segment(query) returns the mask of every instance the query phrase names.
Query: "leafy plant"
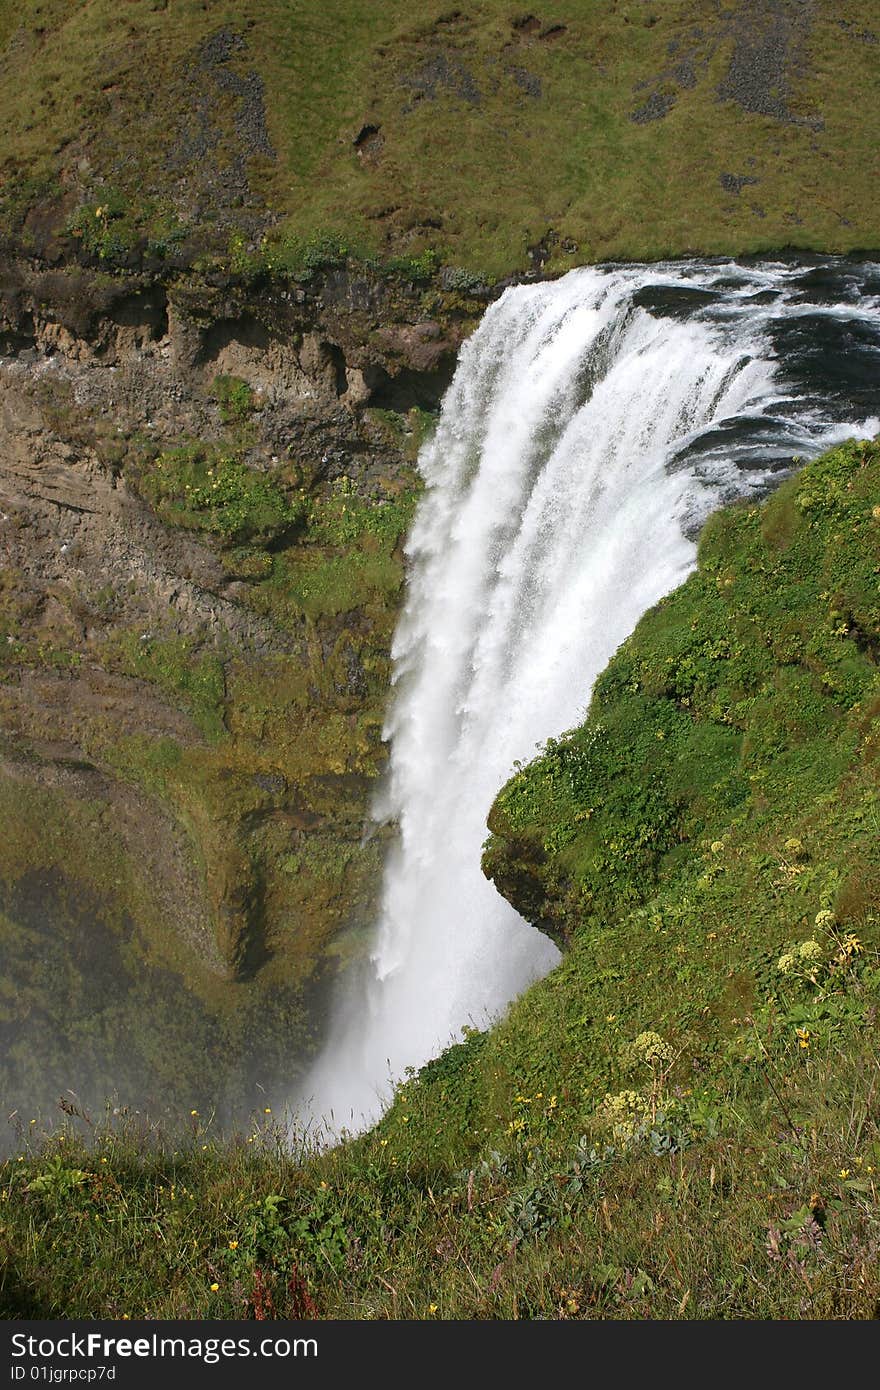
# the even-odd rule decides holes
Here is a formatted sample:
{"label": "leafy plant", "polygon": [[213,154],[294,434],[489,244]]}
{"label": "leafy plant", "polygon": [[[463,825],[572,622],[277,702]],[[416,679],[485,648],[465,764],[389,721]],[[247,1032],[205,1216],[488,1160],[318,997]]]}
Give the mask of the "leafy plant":
{"label": "leafy plant", "polygon": [[251,415],[256,407],[256,402],[253,390],[243,379],[232,375],[217,375],[212,384],[213,394],[219,405],[221,418],[224,424],[230,425],[241,424]]}

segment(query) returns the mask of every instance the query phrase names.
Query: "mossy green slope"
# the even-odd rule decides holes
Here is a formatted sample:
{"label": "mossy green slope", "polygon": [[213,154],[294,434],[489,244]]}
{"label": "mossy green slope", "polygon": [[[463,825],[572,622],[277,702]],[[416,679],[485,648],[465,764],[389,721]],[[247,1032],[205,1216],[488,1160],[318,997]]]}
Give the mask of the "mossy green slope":
{"label": "mossy green slope", "polygon": [[[317,1158],[289,1154],[269,1115],[239,1140],[224,1144],[195,1116],[190,1135],[152,1144],[117,1126],[91,1150],[77,1140],[21,1135],[21,1155],[2,1169],[4,1238],[12,1253],[2,1297],[9,1312],[167,1316],[270,1316],[859,1318],[875,1316],[880,1294],[876,1255],[880,1234],[877,1009],[880,986],[880,669],[880,444],[848,442],[812,464],[764,503],[720,512],[704,529],[696,573],[645,616],[599,680],[585,725],[551,744],[501,791],[494,808],[484,864],[516,905],[568,944],[561,964],[488,1033],[473,1032],[399,1087],[393,1107],[373,1132]],[[164,1238],[139,1240],[148,1225]]]}
{"label": "mossy green slope", "polygon": [[414,12],[403,0],[243,0],[239,3],[168,0],[121,7],[110,0],[26,0],[15,7],[7,0],[0,9],[0,99],[4,224],[17,240],[43,254],[82,254],[123,266],[140,256],[157,265],[254,247],[266,233],[289,248],[331,231],[375,255],[435,249],[452,265],[500,277],[546,260],[555,268],[609,258],[648,258],[689,252],[730,253],[790,246],[842,251],[879,244],[877,214],[867,191],[877,176],[879,105],[876,8],[865,0],[757,0],[726,6],[710,0],[656,4],[576,0],[533,14],[490,0],[460,9],[437,4]]}

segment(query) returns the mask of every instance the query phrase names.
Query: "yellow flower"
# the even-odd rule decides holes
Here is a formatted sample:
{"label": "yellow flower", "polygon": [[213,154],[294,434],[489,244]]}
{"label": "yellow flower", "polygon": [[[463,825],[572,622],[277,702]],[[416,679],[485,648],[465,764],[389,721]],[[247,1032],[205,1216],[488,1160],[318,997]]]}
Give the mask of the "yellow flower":
{"label": "yellow flower", "polygon": [[805,1028],[796,1028],[796,1035],[798,1039],[798,1044],[801,1049],[809,1049],[811,1035],[809,1030]]}
{"label": "yellow flower", "polygon": [[199,1112],[195,1109],[191,1109],[190,1114],[193,1117],[197,1117]]}
{"label": "yellow flower", "polygon": [[215,1292],[219,1290],[219,1285],[216,1281],[210,1285],[210,1291]]}
{"label": "yellow flower", "polygon": [[438,1310],[438,1305],[434,1303],[429,1303],[429,1312],[431,1315],[435,1314]]}
{"label": "yellow flower", "polygon": [[237,1240],[229,1241],[229,1249],[235,1251],[238,1247],[239,1243]]}
{"label": "yellow flower", "polygon": [[845,1179],[849,1177],[850,1173],[850,1168],[844,1168],[839,1171],[839,1176],[841,1179]]}
{"label": "yellow flower", "polygon": [[272,1113],[270,1107],[265,1107],[264,1110],[264,1114],[268,1114],[267,1115]]}

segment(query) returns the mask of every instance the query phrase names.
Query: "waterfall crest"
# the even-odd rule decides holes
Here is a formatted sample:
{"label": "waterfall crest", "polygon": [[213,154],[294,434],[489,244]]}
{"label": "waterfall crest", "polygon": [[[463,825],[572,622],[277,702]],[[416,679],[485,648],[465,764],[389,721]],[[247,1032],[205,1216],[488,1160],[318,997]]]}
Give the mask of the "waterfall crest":
{"label": "waterfall crest", "polygon": [[328,1042],[304,1086],[300,1106],[335,1132],[360,1129],[379,1114],[395,1080],[439,1051],[467,1025],[482,1026],[558,960],[556,947],[519,917],[480,874],[480,853],[489,807],[517,761],[583,718],[594,679],[646,609],[683,580],[695,562],[695,533],[710,511],[733,498],[762,494],[795,456],[811,457],[842,437],[877,432],[880,384],[864,363],[880,350],[880,277],[877,269],[830,262],[820,267],[694,263],[574,271],[557,281],[506,290],[465,345],[435,433],[419,457],[426,488],[408,544],[408,592],[393,646],[394,688],[385,734],[391,746],[389,771],[375,815],[398,826],[397,842],[386,862],[380,918],[369,963],[337,999]]}

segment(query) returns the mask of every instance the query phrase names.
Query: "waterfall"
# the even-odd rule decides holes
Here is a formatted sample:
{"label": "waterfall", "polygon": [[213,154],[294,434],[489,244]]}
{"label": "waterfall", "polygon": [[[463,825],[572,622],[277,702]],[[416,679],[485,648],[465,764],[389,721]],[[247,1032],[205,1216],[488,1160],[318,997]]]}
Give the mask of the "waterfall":
{"label": "waterfall", "polygon": [[463,348],[435,433],[418,458],[425,490],[407,547],[409,588],[393,646],[394,688],[385,734],[390,743],[390,769],[375,818],[395,823],[399,834],[385,866],[381,911],[370,962],[340,993],[325,1050],[305,1082],[300,1107],[334,1131],[360,1129],[379,1114],[396,1078],[432,1057],[467,1025],[482,1026],[559,959],[555,946],[521,919],[480,874],[480,853],[491,803],[517,761],[582,719],[597,675],[646,609],[683,580],[695,563],[695,533],[712,508],[738,497],[764,494],[781,470],[846,436],[877,432],[880,397],[880,279],[877,268],[830,261],[818,266],[687,263],[577,270],[554,282],[507,289]]}

